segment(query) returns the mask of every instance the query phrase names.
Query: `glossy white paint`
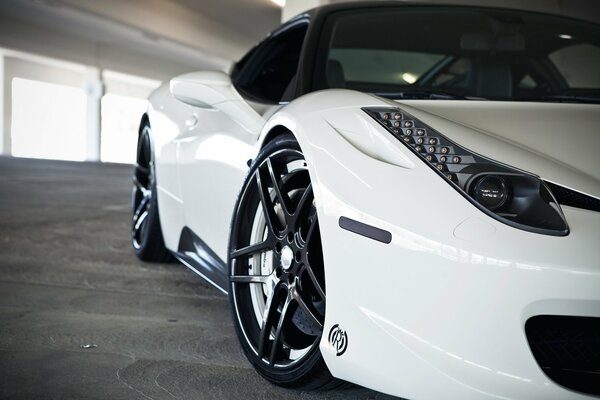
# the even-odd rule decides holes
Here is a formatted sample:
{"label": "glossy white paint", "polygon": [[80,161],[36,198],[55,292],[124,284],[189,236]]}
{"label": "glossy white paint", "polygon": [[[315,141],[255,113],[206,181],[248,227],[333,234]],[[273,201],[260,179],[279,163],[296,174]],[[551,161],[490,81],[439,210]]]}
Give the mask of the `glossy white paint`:
{"label": "glossy white paint", "polygon": [[183,205],[177,161],[178,157],[178,138],[186,129],[184,121],[195,112],[195,109],[176,100],[170,94],[168,86],[163,85],[150,95],[148,115],[152,131],[153,150],[154,154],[159,212],[164,239],[167,247],[176,251],[180,233],[185,224]]}
{"label": "glossy white paint", "polygon": [[[331,127],[339,124],[354,131],[385,130],[373,124],[359,107],[387,104],[362,94],[323,92],[300,99],[286,108],[272,124],[292,124],[309,164],[319,210],[326,267],[327,303],[326,331],[337,323],[348,333],[348,351],[337,358],[325,339],[320,346],[333,375],[379,390],[411,399],[461,398],[559,399],[586,398],[561,388],[547,379],[530,354],[523,328],[528,317],[541,313],[600,316],[600,268],[597,262],[600,252],[595,244],[600,240],[600,216],[596,213],[564,208],[572,231],[568,237],[553,237],[517,230],[494,220],[475,208],[406,149],[399,148],[414,164],[413,168],[399,167],[381,162],[351,145]],[[337,226],[340,214],[393,232],[392,245],[385,245],[342,230]],[[497,159],[495,148],[491,147],[481,154]],[[446,135],[446,126],[430,124]],[[471,142],[458,142],[469,147]]]}
{"label": "glossy white paint", "polygon": [[[174,251],[183,225],[189,226],[225,260],[228,233],[234,202],[246,170],[246,160],[255,156],[268,131],[282,125],[295,134],[306,157],[314,189],[320,223],[326,269],[327,305],[325,333],[336,323],[348,333],[348,350],[338,358],[323,337],[320,348],[333,375],[390,394],[413,399],[584,399],[589,397],[559,387],[545,376],[530,353],[523,327],[530,315],[546,314],[600,316],[600,214],[564,206],[571,233],[565,237],[540,235],[512,228],[482,213],[362,111],[360,107],[398,105],[437,130],[473,151],[592,195],[599,196],[598,163],[581,143],[597,143],[599,106],[456,101],[408,101],[398,104],[356,92],[337,90],[318,92],[299,98],[267,118],[275,109],[265,111],[260,138],[246,130],[223,110],[203,110],[178,103],[163,87],[152,97],[149,115],[153,129],[159,189],[159,209],[167,246]],[[392,232],[393,238],[389,246],[338,228],[338,218],[343,215]],[[184,122],[194,114],[201,123],[188,130]],[[562,136],[567,128],[564,119],[569,119],[569,135]]]}
{"label": "glossy white paint", "polygon": [[[271,107],[254,108],[244,101],[245,107],[216,108],[228,102],[240,103],[234,95],[226,95],[234,88],[222,89],[224,78],[219,72],[217,76],[196,74],[187,74],[194,79],[205,76],[203,85],[213,85],[208,82],[217,82],[214,86],[218,88],[212,91],[204,87],[193,100],[193,92],[183,96],[190,103],[202,98],[207,100],[201,109],[177,100],[169,90],[182,90],[181,81],[189,82],[190,78],[171,80],[171,87],[163,85],[150,97],[149,118],[152,127],[156,162],[159,212],[161,216],[161,224],[166,245],[170,250],[177,251],[181,231],[186,225],[201,238],[226,263],[230,223],[236,199],[247,170],[247,160],[254,158],[259,131],[252,132],[238,122],[242,114],[247,115],[254,113],[258,121],[256,126],[262,127],[265,123],[259,113],[269,114]],[[209,106],[211,94],[215,98],[231,98]],[[225,81],[231,83],[228,76]]]}
{"label": "glossy white paint", "polygon": [[196,107],[223,111],[230,118],[238,123],[248,132],[256,135],[262,127],[262,123],[261,117],[258,112],[249,105],[241,96],[234,87],[229,76],[223,72],[217,71],[203,71],[185,74],[172,79],[170,83],[170,90],[174,97],[183,102]]}

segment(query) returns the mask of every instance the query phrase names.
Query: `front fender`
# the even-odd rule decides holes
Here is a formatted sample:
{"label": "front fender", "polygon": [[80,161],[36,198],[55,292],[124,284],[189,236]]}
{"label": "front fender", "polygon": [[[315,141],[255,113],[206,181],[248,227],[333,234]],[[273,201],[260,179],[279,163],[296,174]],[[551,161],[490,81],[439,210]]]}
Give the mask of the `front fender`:
{"label": "front fender", "polygon": [[[259,147],[273,128],[284,127],[295,135],[305,156],[313,185],[323,248],[327,302],[324,332],[319,348],[333,376],[394,395],[421,399],[449,397],[465,399],[520,398],[559,399],[585,397],[569,392],[548,380],[531,355],[523,328],[526,320],[534,314],[545,313],[600,316],[600,275],[592,263],[599,258],[600,218],[596,213],[573,209],[564,209],[573,231],[568,237],[551,237],[515,229],[488,216],[470,203],[407,148],[391,139],[389,134],[366,114],[361,108],[396,104],[369,95],[343,90],[329,90],[303,96],[283,108],[270,119],[262,132]],[[376,241],[340,228],[340,217],[346,217],[391,233],[391,243]],[[347,350],[340,355],[329,342],[328,333],[336,325],[347,333]],[[561,309],[555,309],[552,300],[561,299]]]}

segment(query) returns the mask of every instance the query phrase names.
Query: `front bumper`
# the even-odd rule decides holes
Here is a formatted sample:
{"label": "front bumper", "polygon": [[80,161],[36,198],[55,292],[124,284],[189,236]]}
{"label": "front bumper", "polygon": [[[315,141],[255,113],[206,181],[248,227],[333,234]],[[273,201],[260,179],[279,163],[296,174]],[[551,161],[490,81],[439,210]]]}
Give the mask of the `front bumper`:
{"label": "front bumper", "polygon": [[[362,213],[361,220],[386,227],[394,234],[389,246],[338,229],[333,215],[323,239],[326,252],[328,309],[325,333],[333,324],[339,324],[348,333],[348,349],[342,357],[335,357],[325,337],[322,343],[322,351],[333,374],[384,392],[412,399],[444,398],[573,399],[586,397],[561,387],[549,379],[537,364],[530,350],[525,333],[525,322],[535,315],[567,315],[600,317],[600,273],[590,271],[590,263],[598,260],[598,234],[584,229],[592,226],[591,214],[568,209],[567,216],[574,231],[561,243],[549,237],[521,237],[520,233],[510,234],[500,227],[485,234],[482,227],[495,222],[471,219],[459,225],[474,224],[485,238],[473,236],[470,240],[458,239],[439,222],[438,229],[449,232],[446,243],[405,230],[388,226],[379,219],[372,219]],[[329,245],[334,234],[336,245]],[[597,216],[594,225],[600,227]]]}

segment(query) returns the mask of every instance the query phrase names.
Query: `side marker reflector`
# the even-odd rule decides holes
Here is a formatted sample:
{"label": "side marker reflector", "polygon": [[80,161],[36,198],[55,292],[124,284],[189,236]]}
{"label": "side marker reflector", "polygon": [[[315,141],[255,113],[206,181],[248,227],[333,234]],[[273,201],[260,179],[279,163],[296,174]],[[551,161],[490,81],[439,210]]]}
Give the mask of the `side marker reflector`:
{"label": "side marker reflector", "polygon": [[389,232],[373,226],[342,216],[339,219],[339,225],[341,228],[365,237],[387,244],[391,243],[392,238],[392,234]]}

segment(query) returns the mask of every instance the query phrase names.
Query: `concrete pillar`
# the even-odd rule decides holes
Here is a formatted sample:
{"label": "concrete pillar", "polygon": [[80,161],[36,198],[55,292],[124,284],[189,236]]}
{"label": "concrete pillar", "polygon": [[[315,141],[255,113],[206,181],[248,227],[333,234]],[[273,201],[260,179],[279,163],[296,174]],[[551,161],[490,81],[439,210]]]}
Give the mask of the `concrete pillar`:
{"label": "concrete pillar", "polygon": [[[10,154],[10,137],[5,137],[10,135],[10,130],[5,128],[5,119],[4,117],[6,112],[5,107],[5,98],[8,94],[6,89],[5,91],[5,78],[6,80],[4,69],[4,54],[0,51],[0,154]],[[10,99],[7,99],[6,102],[10,101]]]}
{"label": "concrete pillar", "polygon": [[100,69],[95,67],[87,67],[85,71],[84,91],[87,97],[86,128],[86,161],[100,161],[101,137],[101,100],[104,93],[104,86]]}

